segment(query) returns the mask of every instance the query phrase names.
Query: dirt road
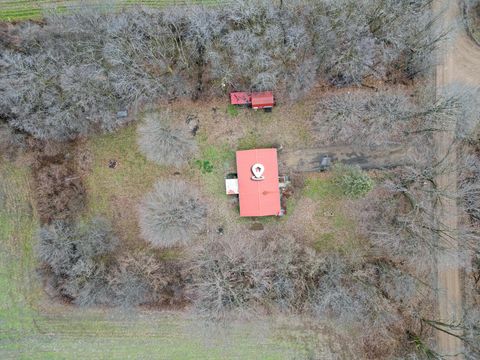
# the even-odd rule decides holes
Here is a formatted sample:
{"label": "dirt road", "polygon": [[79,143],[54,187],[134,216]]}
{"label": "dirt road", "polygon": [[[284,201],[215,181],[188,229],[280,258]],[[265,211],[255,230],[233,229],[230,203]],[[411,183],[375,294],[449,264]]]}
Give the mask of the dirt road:
{"label": "dirt road", "polygon": [[344,146],[338,145],[336,146],[327,146],[296,150],[285,150],[280,153],[280,170],[288,170],[288,172],[313,172],[320,171],[320,163],[323,156],[328,155],[334,163],[340,162],[346,164],[357,165],[364,169],[372,169],[391,168],[408,164],[410,160],[409,154],[411,153],[411,149],[403,145],[398,145],[384,146],[376,148],[368,148],[356,149],[351,146]]}
{"label": "dirt road", "polygon": [[[436,70],[436,77],[437,95],[441,95],[450,84],[463,84],[475,87],[480,87],[480,48],[467,36],[462,23],[459,1],[447,0],[436,0],[435,5],[436,11],[444,11],[442,18],[444,27],[451,30],[451,40],[445,43],[439,57],[439,63]],[[446,323],[458,323],[462,317],[462,298],[461,269],[451,261],[452,256],[440,252],[437,258],[438,315],[439,320]],[[457,205],[455,199],[443,197],[436,213],[438,225],[446,231],[452,238],[439,238],[440,243],[451,251],[448,252],[455,254],[458,246],[457,230]],[[450,150],[455,134],[455,124],[451,124],[450,131],[435,134],[435,141],[438,159],[446,157],[451,169],[455,169],[456,152]],[[436,334],[438,353],[454,359],[463,359],[461,340],[439,330]],[[456,171],[451,171],[436,178],[437,186],[455,192],[457,184]]]}

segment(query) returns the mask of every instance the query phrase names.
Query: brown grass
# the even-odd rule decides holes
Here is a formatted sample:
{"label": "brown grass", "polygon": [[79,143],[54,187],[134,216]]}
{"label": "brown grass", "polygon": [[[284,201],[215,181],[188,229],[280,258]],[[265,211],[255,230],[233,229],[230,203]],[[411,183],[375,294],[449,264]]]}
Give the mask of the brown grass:
{"label": "brown grass", "polygon": [[[235,170],[234,151],[240,148],[248,148],[281,145],[285,148],[304,148],[312,145],[310,121],[319,93],[296,103],[280,104],[270,113],[240,108],[237,116],[233,117],[227,111],[227,99],[217,99],[206,102],[181,101],[168,106],[177,125],[184,123],[190,115],[196,117],[200,123],[196,137],[200,152],[197,159],[210,161],[213,165],[212,173],[204,173],[193,163],[182,169],[158,166],[150,162],[138,151],[136,125],[131,125],[111,135],[101,135],[79,144],[76,151],[77,169],[86,185],[88,216],[99,214],[111,219],[115,231],[126,245],[145,247],[146,243],[140,237],[137,210],[142,198],[150,191],[157,180],[173,178],[183,179],[200,188],[208,207],[207,232],[216,232],[220,227],[225,234],[256,236],[268,231],[279,230],[292,234],[320,250],[335,250],[339,247],[348,247],[354,237],[353,224],[346,222],[341,201],[327,194],[325,198],[307,197],[302,189],[304,179],[323,175],[298,175],[293,196],[288,202],[288,215],[284,218],[266,218],[252,219],[239,217],[237,199],[224,193],[224,174]],[[253,222],[262,222],[264,231],[254,231],[250,229]],[[335,209],[336,216],[332,218],[323,214],[331,208]],[[119,165],[114,169],[108,168],[108,161],[114,159]],[[159,103],[160,109],[168,105]]]}
{"label": "brown grass", "polygon": [[34,194],[36,209],[42,223],[49,223],[53,220],[69,220],[74,218],[79,214],[83,212],[85,205],[85,189],[81,178],[77,173],[75,168],[73,144],[69,143],[63,143],[32,141],[30,145],[31,151],[30,156],[30,164],[33,170],[34,188]]}

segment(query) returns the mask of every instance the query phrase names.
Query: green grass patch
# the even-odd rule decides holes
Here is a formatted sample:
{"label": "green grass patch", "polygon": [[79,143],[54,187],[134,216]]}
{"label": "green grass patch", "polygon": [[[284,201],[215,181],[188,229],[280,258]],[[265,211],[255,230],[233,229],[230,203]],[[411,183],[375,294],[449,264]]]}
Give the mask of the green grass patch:
{"label": "green grass patch", "polygon": [[226,111],[228,115],[232,116],[230,117],[235,117],[239,115],[239,112],[238,107],[232,104],[229,104]]}
{"label": "green grass patch", "polygon": [[250,130],[247,134],[238,140],[238,150],[247,150],[265,148],[272,148],[276,146],[271,141],[265,140],[263,135],[259,132],[255,130]]}
{"label": "green grass patch", "polygon": [[[214,145],[209,143],[206,134],[203,132],[196,135],[200,150],[200,159],[195,160],[195,168],[197,172],[196,176],[198,176],[204,184],[207,192],[214,196],[223,197],[228,197],[225,193],[225,186],[224,179],[227,174],[234,171],[235,167],[235,151],[227,144]],[[207,165],[205,169],[205,164]]]}
{"label": "green grass patch", "polygon": [[[85,148],[91,152],[93,162],[91,166],[91,172],[85,180],[87,190],[88,216],[102,215],[108,218],[118,226],[127,239],[135,239],[138,232],[136,222],[136,208],[141,200],[152,188],[155,182],[169,173],[167,168],[159,166],[147,160],[137,147],[136,125],[131,125],[113,134],[107,134],[94,137],[85,144]],[[110,160],[117,160],[117,166],[113,169],[108,166]]]}
{"label": "green grass patch", "polygon": [[259,134],[253,131],[249,131],[248,134],[238,140],[238,150],[248,150],[252,149],[259,148]]}
{"label": "green grass patch", "polygon": [[[53,11],[61,13],[66,13],[79,7],[78,0],[20,0],[16,1],[8,0],[0,0],[0,20],[7,21],[14,21],[32,19],[41,19],[46,11]],[[139,5],[161,8],[180,5],[196,5],[215,6],[226,2],[226,0],[118,0],[113,3],[103,3],[99,0],[85,1],[84,5],[105,11],[110,9],[115,10],[119,10],[125,7]]]}
{"label": "green grass patch", "polygon": [[303,192],[304,195],[314,200],[322,200],[327,199],[331,201],[339,200],[343,197],[348,197],[353,199],[357,199],[364,196],[373,188],[374,184],[373,180],[369,177],[367,173],[358,168],[341,165],[336,165],[331,174],[307,178]]}
{"label": "green grass patch", "polygon": [[317,203],[315,218],[322,224],[321,229],[321,233],[316,236],[318,237],[312,244],[313,248],[320,252],[336,252],[344,254],[362,250],[363,242],[357,237],[355,220],[345,214],[343,201],[348,200],[342,189],[335,183],[334,178],[331,174],[309,176],[305,181],[305,185],[302,192],[302,196],[308,197]]}
{"label": "green grass patch", "polygon": [[208,160],[195,160],[195,163],[199,169],[202,173],[203,174],[211,173],[213,171],[214,167],[212,163]]}
{"label": "green grass patch", "polygon": [[330,233],[325,233],[320,235],[320,237],[314,244],[314,248],[318,251],[323,251],[327,249],[334,249],[336,244],[336,238],[335,234],[328,232]]}
{"label": "green grass patch", "polygon": [[0,355],[3,342],[9,339],[19,339],[33,331],[33,325],[30,319],[32,313],[30,305],[36,301],[40,295],[41,291],[34,273],[36,263],[33,248],[38,227],[30,196],[30,170],[26,167],[18,167],[14,165],[0,160],[0,192],[2,196],[2,205],[0,209]]}
{"label": "green grass patch", "polygon": [[221,169],[225,171],[230,170],[232,163],[235,159],[235,154],[234,150],[230,148],[227,144],[217,145],[212,145],[205,143],[201,142],[201,158],[213,165],[213,169]]}
{"label": "green grass patch", "polygon": [[314,200],[322,200],[329,199],[330,201],[338,199],[342,196],[342,191],[334,182],[331,177],[310,177],[306,179],[305,184],[303,191],[303,195]]}

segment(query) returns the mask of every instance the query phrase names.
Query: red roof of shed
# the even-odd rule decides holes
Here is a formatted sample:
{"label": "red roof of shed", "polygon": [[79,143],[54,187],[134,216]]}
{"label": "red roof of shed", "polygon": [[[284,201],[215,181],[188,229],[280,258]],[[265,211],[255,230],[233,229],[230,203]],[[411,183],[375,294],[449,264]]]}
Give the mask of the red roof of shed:
{"label": "red roof of shed", "polygon": [[231,93],[230,94],[230,98],[231,104],[236,105],[242,105],[249,104],[250,102],[250,97],[248,93],[246,92],[233,92]]}
{"label": "red roof of shed", "polygon": [[252,93],[251,98],[251,100],[252,108],[254,108],[273,107],[274,103],[274,99],[273,94],[270,90],[266,92],[260,92]]}
{"label": "red roof of shed", "polygon": [[[240,208],[240,216],[264,216],[279,215],[281,210],[280,201],[280,194],[279,187],[278,174],[277,149],[254,149],[256,150],[237,151],[236,154],[238,181],[238,185]],[[264,167],[263,180],[252,180],[253,175],[251,167],[256,164],[262,164]]]}

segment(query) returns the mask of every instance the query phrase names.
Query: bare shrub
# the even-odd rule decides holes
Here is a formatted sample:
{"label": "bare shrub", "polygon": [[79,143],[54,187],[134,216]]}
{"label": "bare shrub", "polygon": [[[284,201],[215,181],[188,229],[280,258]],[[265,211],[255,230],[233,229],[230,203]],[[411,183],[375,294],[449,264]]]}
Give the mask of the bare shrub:
{"label": "bare shrub", "polygon": [[83,224],[74,224],[62,221],[56,221],[40,230],[37,251],[37,256],[45,266],[43,273],[46,277],[49,286],[57,294],[79,306],[104,305],[130,307],[144,304],[157,305],[183,305],[185,301],[183,288],[185,280],[183,276],[181,262],[174,262],[157,258],[153,254],[142,251],[130,251],[120,256],[116,255],[118,247],[118,240],[113,234],[108,223],[100,218],[95,218],[91,222]]}
{"label": "bare shrub", "polygon": [[[18,28],[22,42],[18,49],[8,49],[1,54],[2,81],[0,103],[8,116],[8,121],[11,126],[31,134],[40,139],[71,139],[97,129],[112,131],[125,123],[129,119],[116,116],[117,112],[134,105],[144,99],[170,95],[177,86],[183,83],[179,77],[167,70],[169,50],[175,51],[173,34],[167,31],[167,25],[157,20],[158,10],[148,14],[138,10],[117,14],[108,11],[97,12],[81,7],[73,10],[68,17],[50,13],[44,26],[29,24]],[[171,87],[168,92],[165,87]]]}
{"label": "bare shrub", "polygon": [[466,359],[471,360],[477,359],[480,355],[480,312],[478,308],[479,304],[478,303],[474,305],[465,309],[464,322],[464,342],[466,350],[465,353]]}
{"label": "bare shrub", "polygon": [[[336,15],[323,18],[320,36],[326,40],[323,45],[323,51],[319,51],[318,55],[321,59],[320,65],[323,69],[327,78],[336,85],[345,85],[361,83],[364,77],[370,74],[378,75],[371,70],[376,66],[381,69],[381,65],[377,61],[379,48],[375,38],[369,28],[367,14],[368,7],[364,3],[351,1],[339,1],[330,3],[327,11],[330,11]],[[375,77],[381,77],[381,74]]]}
{"label": "bare shrub", "polygon": [[205,228],[206,222],[206,205],[202,202],[198,191],[188,184],[182,181],[160,181],[155,184],[153,191],[145,197],[140,207],[140,224],[142,237],[156,247],[169,247],[189,244],[193,238]]}
{"label": "bare shrub", "polygon": [[471,88],[457,84],[456,84],[446,89],[446,95],[444,96],[451,98],[455,105],[453,111],[453,116],[455,116],[456,124],[456,135],[459,140],[473,142],[477,141],[480,133],[480,115],[477,110],[480,106],[480,89]]}
{"label": "bare shrub", "polygon": [[357,335],[363,349],[368,358],[387,358],[392,355],[416,351],[411,341],[405,334],[409,333],[416,334],[421,333],[420,314],[426,314],[429,302],[425,303],[429,298],[423,294],[428,289],[419,281],[388,260],[380,258],[357,259],[333,254],[323,259],[320,271],[322,275],[312,296],[311,307],[314,315],[321,319],[325,318],[334,323],[335,327],[352,329]]}
{"label": "bare shrub", "polygon": [[451,324],[453,329],[458,330],[458,326],[462,332],[465,348],[465,355],[466,359],[471,360],[478,358],[480,355],[480,249],[476,253],[472,258],[471,268],[465,272],[466,275],[464,284],[465,288],[464,306],[463,309],[463,320],[461,324]]}
{"label": "bare shrub", "polygon": [[147,159],[161,165],[171,165],[179,167],[187,164],[197,149],[196,143],[191,134],[186,126],[179,126],[173,124],[171,112],[157,112],[145,114],[144,121],[138,128],[138,144],[140,149],[145,155]]}
{"label": "bare shrub", "polygon": [[79,211],[83,209],[85,192],[83,185],[75,175],[73,171],[63,164],[58,164],[52,163],[44,166],[35,173],[36,190],[36,198],[37,210],[42,221],[47,223],[55,219],[65,219],[73,217]]}
{"label": "bare shrub", "polygon": [[233,239],[228,237],[217,237],[192,250],[190,274],[192,278],[192,295],[197,311],[210,317],[226,317],[239,312],[247,314],[264,311],[282,311],[288,314],[295,313],[308,314],[319,320],[328,321],[341,335],[352,330],[368,358],[384,358],[398,351],[415,350],[405,335],[407,329],[413,333],[420,331],[416,310],[423,309],[419,304],[423,299],[419,294],[420,283],[407,273],[385,260],[353,257],[332,253],[320,255],[291,237],[280,234],[267,234],[264,238],[252,239],[238,236]]}
{"label": "bare shrub", "polygon": [[113,293],[113,304],[121,306],[132,306],[144,304],[181,305],[185,301],[184,294],[184,284],[185,280],[182,274],[181,264],[177,261],[170,261],[160,260],[156,258],[151,254],[141,251],[142,252],[128,253],[122,256],[118,259],[116,264],[109,273],[108,277],[109,285]]}
{"label": "bare shrub", "polygon": [[360,149],[367,146],[372,147],[409,143],[414,144],[423,151],[424,143],[429,139],[425,137],[435,132],[450,129],[454,120],[457,125],[457,137],[471,141],[478,130],[478,115],[475,111],[475,96],[473,90],[456,86],[449,89],[443,94],[434,98],[434,93],[427,88],[421,87],[413,94],[398,90],[372,91],[353,90],[346,92],[341,92],[323,97],[318,106],[318,110],[312,120],[312,126],[315,131],[315,138],[322,143],[330,145],[350,144]]}
{"label": "bare shrub", "polygon": [[458,186],[460,203],[472,222],[478,225],[480,221],[480,157],[478,152],[472,150],[467,147],[460,147],[459,164],[459,173],[458,180],[459,178]]}
{"label": "bare shrub", "polygon": [[313,117],[313,125],[316,131],[315,135],[320,142],[328,144],[341,144],[346,143],[358,146],[375,146],[405,142],[405,131],[411,128],[416,106],[406,94],[399,92],[374,92],[352,91],[344,93],[327,96],[321,100],[317,114]]}
{"label": "bare shrub", "polygon": [[[410,269],[414,270],[418,276],[428,276],[435,263],[435,250],[438,244],[433,235],[435,227],[432,217],[433,208],[430,199],[419,199],[413,184],[410,188],[399,184],[395,185],[387,181],[386,183],[378,185],[361,203],[359,211],[358,209],[360,229],[371,241],[375,251],[390,258],[399,263],[403,263]],[[396,173],[396,177],[400,177],[400,173]]]}
{"label": "bare shrub", "polygon": [[109,225],[104,219],[96,218],[89,223],[76,225],[61,221],[56,221],[50,225],[44,226],[39,233],[39,242],[37,248],[37,257],[48,266],[52,277],[51,282],[59,294],[79,305],[107,304],[111,298],[111,293],[108,286],[107,277],[109,256],[116,249],[118,242],[117,238],[113,235]]}
{"label": "bare shrub", "polygon": [[77,173],[75,163],[72,157],[72,147],[68,144],[34,141],[31,148],[35,157],[33,165],[36,207],[42,223],[49,223],[54,220],[71,220],[84,208],[85,202],[85,190],[81,178]]}
{"label": "bare shrub", "polygon": [[[451,149],[459,154],[454,167],[444,158],[437,161],[432,160],[433,147],[429,146],[428,139],[424,138],[423,154],[413,159],[412,165],[401,167],[390,172],[372,193],[368,195],[363,203],[364,208],[359,210],[360,223],[363,230],[378,250],[383,252],[391,258],[409,265],[409,268],[419,271],[418,275],[427,276],[435,263],[438,253],[442,254],[456,266],[465,266],[468,259],[478,248],[478,237],[477,230],[472,224],[478,211],[477,201],[479,192],[478,182],[475,175],[478,169],[478,159],[466,149],[453,144]],[[451,228],[435,219],[435,210],[445,198],[456,199],[460,216],[458,227]],[[441,174],[450,176],[453,171],[460,181],[454,186],[449,183],[439,187],[436,180]],[[442,244],[451,244],[452,240],[456,242],[454,251]]]}
{"label": "bare shrub", "polygon": [[318,274],[318,265],[313,251],[303,247],[291,237],[280,235],[264,241],[254,240],[243,238],[220,238],[208,242],[199,249],[194,249],[193,264],[191,271],[193,279],[193,288],[195,295],[195,305],[200,312],[216,316],[224,316],[231,310],[241,311],[246,310],[251,311],[257,307],[274,307],[278,309],[295,312],[303,310],[314,281]]}
{"label": "bare shrub", "polygon": [[0,156],[8,160],[14,159],[17,154],[26,147],[26,136],[23,134],[15,132],[12,128],[5,124],[0,123]]}

